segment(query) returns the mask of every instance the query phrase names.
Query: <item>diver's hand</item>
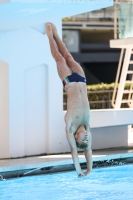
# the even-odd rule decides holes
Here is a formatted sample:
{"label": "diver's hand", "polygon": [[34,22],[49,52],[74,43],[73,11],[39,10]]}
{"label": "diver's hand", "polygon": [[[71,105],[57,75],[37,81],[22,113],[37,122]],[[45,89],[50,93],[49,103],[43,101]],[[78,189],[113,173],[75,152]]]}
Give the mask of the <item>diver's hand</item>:
{"label": "diver's hand", "polygon": [[91,171],[92,170],[88,170],[85,172],[84,173],[85,176],[89,174]]}
{"label": "diver's hand", "polygon": [[78,178],[80,178],[86,175],[84,173],[82,170],[79,174],[78,172]]}

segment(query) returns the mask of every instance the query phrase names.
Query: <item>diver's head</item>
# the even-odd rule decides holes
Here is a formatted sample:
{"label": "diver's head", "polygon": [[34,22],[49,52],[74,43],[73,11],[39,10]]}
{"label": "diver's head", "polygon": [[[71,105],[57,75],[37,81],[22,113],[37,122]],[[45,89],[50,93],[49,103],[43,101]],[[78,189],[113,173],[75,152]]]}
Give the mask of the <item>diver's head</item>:
{"label": "diver's head", "polygon": [[79,127],[74,136],[76,141],[77,148],[84,149],[86,149],[88,147],[89,141],[89,135],[87,131],[86,132],[85,128],[81,127]]}

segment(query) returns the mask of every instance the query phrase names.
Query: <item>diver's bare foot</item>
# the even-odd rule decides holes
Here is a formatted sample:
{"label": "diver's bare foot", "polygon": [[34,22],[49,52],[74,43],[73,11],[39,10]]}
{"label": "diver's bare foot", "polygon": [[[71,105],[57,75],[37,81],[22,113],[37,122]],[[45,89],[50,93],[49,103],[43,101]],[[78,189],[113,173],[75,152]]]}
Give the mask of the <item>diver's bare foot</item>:
{"label": "diver's bare foot", "polygon": [[53,36],[51,24],[49,21],[47,24],[46,22],[45,29],[48,37],[49,37]]}
{"label": "diver's bare foot", "polygon": [[51,24],[51,25],[54,36],[58,35],[57,29],[55,25],[52,23]]}

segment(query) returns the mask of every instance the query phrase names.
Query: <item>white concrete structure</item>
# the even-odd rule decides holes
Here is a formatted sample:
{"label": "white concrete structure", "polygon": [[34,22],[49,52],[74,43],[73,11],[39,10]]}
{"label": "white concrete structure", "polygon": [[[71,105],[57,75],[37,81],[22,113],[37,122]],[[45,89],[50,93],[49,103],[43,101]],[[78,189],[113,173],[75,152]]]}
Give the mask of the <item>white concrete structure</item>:
{"label": "white concrete structure", "polygon": [[133,146],[133,142],[131,138],[131,134],[129,130],[127,129],[129,128],[128,125],[133,124],[133,109],[108,109],[104,110],[91,110],[90,119],[91,131],[93,140],[92,141],[92,149],[101,149],[117,147],[126,147]]}
{"label": "white concrete structure", "polygon": [[[18,157],[48,153],[53,153],[66,152],[70,151],[65,135],[63,105],[62,84],[58,77],[55,63],[51,56],[48,41],[43,28],[46,21],[51,21],[55,23],[61,37],[61,18],[64,17],[110,6],[113,4],[113,0],[92,0],[72,0],[74,1],[52,0],[48,1],[42,0],[8,0],[0,0],[0,84],[0,154],[0,158]],[[132,124],[133,114],[132,110],[119,111],[111,110],[105,111],[91,111],[91,124],[93,140],[92,148],[102,148],[127,145],[126,137],[127,133],[126,129],[128,124]],[[117,138],[115,137],[118,131],[119,133]],[[108,136],[108,140],[103,140]],[[124,129],[121,128],[125,125]],[[111,137],[113,138],[111,142]]]}

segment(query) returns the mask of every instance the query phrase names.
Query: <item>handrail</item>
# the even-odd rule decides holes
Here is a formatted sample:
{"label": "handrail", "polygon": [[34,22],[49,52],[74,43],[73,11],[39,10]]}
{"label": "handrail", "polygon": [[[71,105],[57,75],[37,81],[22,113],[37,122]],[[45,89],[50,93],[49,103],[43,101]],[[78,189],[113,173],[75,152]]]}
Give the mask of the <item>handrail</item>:
{"label": "handrail", "polygon": [[132,94],[133,86],[133,74],[132,77],[130,88],[129,90],[130,92],[128,95],[128,99],[128,103],[127,103],[129,107],[133,107],[132,103],[133,104],[131,101],[130,103],[129,101],[132,99],[133,102],[133,92]]}
{"label": "handrail", "polygon": [[124,53],[124,49],[121,49],[120,57],[118,66],[117,73],[115,81],[114,89],[112,99],[112,103],[111,101],[112,107],[115,107],[115,103],[113,102],[115,102],[116,94],[116,90],[118,85],[120,73],[121,68],[122,64],[123,57]]}

